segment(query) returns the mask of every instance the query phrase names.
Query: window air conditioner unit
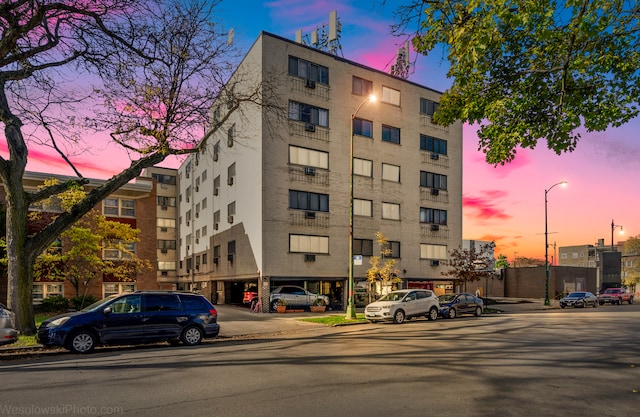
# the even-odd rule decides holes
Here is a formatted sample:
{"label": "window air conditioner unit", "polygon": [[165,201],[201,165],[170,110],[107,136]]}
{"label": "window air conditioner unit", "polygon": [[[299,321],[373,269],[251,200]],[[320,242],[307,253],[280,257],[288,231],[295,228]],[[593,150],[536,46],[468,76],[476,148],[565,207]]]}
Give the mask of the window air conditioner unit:
{"label": "window air conditioner unit", "polygon": [[219,262],[219,257],[214,257],[213,259],[213,263],[217,265]]}
{"label": "window air conditioner unit", "polygon": [[309,132],[315,132],[316,128],[314,124],[312,123],[305,123],[305,130]]}
{"label": "window air conditioner unit", "polygon": [[198,244],[200,240],[199,238],[196,238],[195,241],[196,244]]}
{"label": "window air conditioner unit", "polygon": [[196,265],[195,269],[198,270],[200,269],[200,265]]}
{"label": "window air conditioner unit", "polygon": [[431,159],[433,160],[437,160],[439,159],[439,155],[436,153],[431,153]]}
{"label": "window air conditioner unit", "polygon": [[439,260],[431,260],[430,263],[431,266],[439,266]]}
{"label": "window air conditioner unit", "polygon": [[162,183],[161,182],[160,186],[162,189],[166,189],[170,186],[168,184]]}
{"label": "window air conditioner unit", "polygon": [[433,188],[431,190],[431,195],[439,195],[439,189]]}
{"label": "window air conditioner unit", "polygon": [[188,253],[190,250],[190,245],[187,245],[186,250]]}
{"label": "window air conditioner unit", "polygon": [[214,153],[213,156],[213,161],[218,161],[218,153]]}
{"label": "window air conditioner unit", "polygon": [[307,211],[306,213],[305,211],[305,218],[308,219],[314,219],[316,218],[316,214],[315,212],[311,212]]}
{"label": "window air conditioner unit", "polygon": [[217,188],[216,187],[213,191],[214,196],[218,196],[219,192],[219,189]]}
{"label": "window air conditioner unit", "polygon": [[316,175],[316,168],[314,167],[305,167],[305,175],[312,175],[310,176]]}
{"label": "window air conditioner unit", "polygon": [[234,177],[229,177],[228,180],[228,185],[230,185],[230,186],[234,184]]}
{"label": "window air conditioner unit", "polygon": [[161,275],[163,276],[167,276],[168,275],[168,271],[161,271]]}
{"label": "window air conditioner unit", "polygon": [[199,218],[199,212],[196,212],[195,215],[196,218]]}
{"label": "window air conditioner unit", "polygon": [[166,205],[162,205],[161,208],[161,210],[167,210],[168,208]]}
{"label": "window air conditioner unit", "polygon": [[227,142],[227,144],[229,148],[233,147],[234,141],[232,138],[229,138]]}
{"label": "window air conditioner unit", "polygon": [[169,252],[168,251],[167,249],[161,249],[161,253],[165,254]]}
{"label": "window air conditioner unit", "polygon": [[218,230],[219,229],[219,225],[218,223],[214,223],[214,230]]}
{"label": "window air conditioner unit", "polygon": [[196,192],[199,192],[199,186],[196,186],[195,189]]}
{"label": "window air conditioner unit", "polygon": [[305,259],[304,257],[305,262],[315,262],[316,258],[315,254],[305,254]]}
{"label": "window air conditioner unit", "polygon": [[187,221],[186,224],[187,227],[190,226],[190,221]]}
{"label": "window air conditioner unit", "polygon": [[235,216],[231,215],[229,216],[228,217],[228,223],[233,223],[234,221],[234,217]]}
{"label": "window air conditioner unit", "polygon": [[435,224],[431,224],[430,226],[430,230],[433,231],[438,231],[439,229],[439,225]]}
{"label": "window air conditioner unit", "polygon": [[312,88],[312,89],[316,87],[316,82],[313,80],[307,79],[305,85],[308,88]]}
{"label": "window air conditioner unit", "polygon": [[186,202],[189,203],[190,202],[190,198],[188,195],[186,198]]}
{"label": "window air conditioner unit", "polygon": [[233,262],[234,258],[234,254],[232,253],[233,254],[228,254],[228,261]]}
{"label": "window air conditioner unit", "polygon": [[162,232],[166,232],[169,230],[165,227],[161,227],[160,230]]}

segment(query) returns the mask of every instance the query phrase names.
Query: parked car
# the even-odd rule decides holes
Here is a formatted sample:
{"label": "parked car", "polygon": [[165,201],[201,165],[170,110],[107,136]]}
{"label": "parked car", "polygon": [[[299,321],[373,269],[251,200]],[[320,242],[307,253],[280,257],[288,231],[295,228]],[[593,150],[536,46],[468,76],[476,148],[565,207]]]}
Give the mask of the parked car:
{"label": "parked car", "polygon": [[598,304],[598,300],[596,296],[590,292],[571,292],[560,300],[560,308],[571,307],[586,307],[591,306],[595,308]]}
{"label": "parked car", "polygon": [[608,288],[598,296],[598,302],[601,306],[606,303],[616,304],[620,305],[624,302],[628,302],[629,304],[633,304],[633,294],[627,292],[622,288]]}
{"label": "parked car", "polygon": [[7,307],[4,304],[0,303],[0,345],[5,345],[13,343],[17,341],[18,337],[18,332],[15,328],[15,314]]}
{"label": "parked car", "polygon": [[430,290],[418,289],[406,289],[393,291],[385,295],[375,302],[368,304],[365,308],[365,318],[371,322],[392,320],[395,324],[401,324],[407,319],[420,316],[424,316],[431,320],[437,320],[439,308],[438,298]]}
{"label": "parked car", "polygon": [[61,346],[75,353],[89,353],[98,345],[135,344],[168,341],[173,344],[181,341],[186,345],[197,345],[206,337],[216,337],[219,332],[216,309],[204,296],[192,293],[165,291],[140,291],[133,293],[111,296],[97,302],[78,312],[63,314],[48,319],[42,322],[37,335],[39,342],[45,346]]}
{"label": "parked car", "polygon": [[246,289],[243,293],[243,304],[248,305],[250,305],[258,299],[258,291],[257,287],[253,286],[251,286]]}
{"label": "parked car", "polygon": [[476,316],[481,316],[484,310],[484,303],[482,299],[467,293],[460,293],[456,294],[444,294],[439,296],[440,312],[440,316],[453,319],[462,314],[472,314]]}
{"label": "parked car", "polygon": [[312,293],[301,287],[292,285],[283,285],[275,288],[271,291],[270,300],[270,306],[273,311],[277,310],[277,306],[284,302],[286,306],[301,307],[308,307],[314,305],[320,305],[329,306],[329,297],[319,294]]}

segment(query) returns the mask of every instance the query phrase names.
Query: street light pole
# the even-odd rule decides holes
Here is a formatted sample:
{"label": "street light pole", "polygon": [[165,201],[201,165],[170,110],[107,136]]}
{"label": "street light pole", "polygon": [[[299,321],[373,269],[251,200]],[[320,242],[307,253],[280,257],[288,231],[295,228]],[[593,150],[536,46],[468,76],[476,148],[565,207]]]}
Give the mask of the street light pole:
{"label": "street light pole", "polygon": [[348,281],[348,302],[346,312],[346,319],[356,319],[356,314],[354,296],[354,285],[353,268],[354,270],[353,231],[354,187],[354,121],[358,112],[366,103],[376,101],[376,95],[370,95],[369,97],[362,101],[351,117],[350,151],[350,172],[349,223],[349,258]]}
{"label": "street light pole", "polygon": [[623,230],[623,226],[619,225],[615,225],[614,221],[612,218],[611,227],[611,249],[612,253],[615,249],[614,248],[614,230],[619,227],[621,231],[622,234]]}
{"label": "street light pole", "polygon": [[562,181],[553,185],[549,188],[545,190],[545,295],[544,306],[550,306],[549,291],[549,274],[550,276],[548,257],[548,207],[548,202],[547,195],[549,191],[553,188],[558,185],[563,185],[567,183],[566,181]]}

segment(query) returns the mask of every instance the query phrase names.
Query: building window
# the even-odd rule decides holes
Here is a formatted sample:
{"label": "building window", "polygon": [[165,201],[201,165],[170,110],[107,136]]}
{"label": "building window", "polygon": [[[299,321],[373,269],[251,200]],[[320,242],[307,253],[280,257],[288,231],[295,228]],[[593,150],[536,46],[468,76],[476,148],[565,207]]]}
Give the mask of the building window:
{"label": "building window", "polygon": [[428,172],[420,171],[420,187],[426,187],[434,189],[447,190],[447,176],[445,175]]}
{"label": "building window", "polygon": [[205,265],[208,263],[208,256],[207,256],[208,254],[206,252],[202,254],[202,264]]}
{"label": "building window", "polygon": [[161,184],[172,185],[176,185],[176,176],[172,175],[168,175],[156,173],[152,173],[152,178],[156,180],[157,183]]}
{"label": "building window", "polygon": [[372,200],[353,199],[353,214],[359,216],[372,217]]}
{"label": "building window", "polygon": [[236,174],[236,164],[234,163],[228,167],[228,185],[230,185],[230,186],[234,184],[234,182]]}
{"label": "building window", "polygon": [[213,260],[214,264],[217,264],[219,262],[220,254],[220,245],[216,245],[213,249]]}
{"label": "building window", "polygon": [[289,146],[289,162],[292,164],[328,169],[329,154],[326,152],[303,148],[294,146]]}
{"label": "building window", "polygon": [[382,206],[382,219],[400,220],[400,204],[390,203],[384,203],[383,201]]}
{"label": "building window", "polygon": [[135,200],[112,198],[106,198],[103,202],[103,214],[106,216],[131,217],[135,217]]}
{"label": "building window", "polygon": [[319,236],[299,235],[291,234],[289,236],[290,240],[289,251],[293,253],[329,253],[329,236]]}
{"label": "building window", "polygon": [[213,190],[214,196],[217,196],[219,194],[220,184],[220,177],[219,175],[214,178],[214,183]]}
{"label": "building window", "polygon": [[329,71],[327,67],[310,62],[293,56],[289,56],[288,69],[289,75],[299,76],[305,79],[321,83],[327,85],[329,84]]}
{"label": "building window", "polygon": [[372,81],[353,76],[352,79],[352,93],[358,95],[367,96],[372,94],[373,89],[373,85]]}
{"label": "building window", "polygon": [[136,291],[136,283],[103,283],[103,297],[107,297],[112,295],[116,295],[124,293],[131,293]]}
{"label": "building window", "polygon": [[393,89],[389,87],[383,86],[382,89],[382,96],[381,100],[382,102],[392,104],[398,106],[400,105],[400,91]]}
{"label": "building window", "polygon": [[392,241],[388,241],[383,247],[383,251],[387,253],[383,256],[386,258],[399,258],[401,257],[400,248],[400,242]]}
{"label": "building window", "polygon": [[176,220],[171,218],[157,218],[157,227],[162,228],[168,229],[169,228],[175,228],[176,224]]}
{"label": "building window", "polygon": [[202,172],[201,177],[201,181],[204,183],[207,179],[207,171],[206,169]]}
{"label": "building window", "polygon": [[447,155],[447,141],[445,140],[432,137],[420,134],[420,149],[426,151],[431,152],[437,154]]}
{"label": "building window", "polygon": [[174,261],[159,261],[158,264],[158,270],[165,271],[174,271],[176,268],[176,262]]}
{"label": "building window", "polygon": [[208,232],[208,229],[206,225],[202,227],[202,235],[203,237],[207,236]]}
{"label": "building window", "polygon": [[38,303],[47,298],[59,296],[64,296],[64,291],[63,293],[64,285],[61,283],[34,283],[32,287],[32,298],[34,302]]}
{"label": "building window", "polygon": [[420,112],[421,114],[425,114],[431,116],[433,116],[438,107],[438,103],[424,98],[420,98]]}
{"label": "building window", "polygon": [[420,244],[420,259],[447,260],[447,245]]}
{"label": "building window", "polygon": [[213,160],[216,161],[219,159],[220,149],[220,141],[218,141],[214,144],[213,151]]}
{"label": "building window", "polygon": [[103,252],[103,259],[112,260],[124,260],[131,259],[136,252],[136,243],[127,243],[120,241],[106,243]]}
{"label": "building window", "polygon": [[328,212],[329,210],[329,195],[303,191],[289,190],[289,208],[294,209]]}
{"label": "building window", "polygon": [[220,222],[220,210],[218,210],[214,212],[213,221],[214,219],[214,228],[217,229],[217,226]]}
{"label": "building window", "polygon": [[227,134],[227,146],[229,147],[233,147],[235,136],[236,125],[234,124],[228,129]]}
{"label": "building window", "polygon": [[325,109],[294,101],[289,101],[289,117],[290,119],[321,126],[328,127],[329,111]]}
{"label": "building window", "polygon": [[353,118],[353,135],[359,135],[371,138],[373,137],[373,122],[368,120],[357,118]]}
{"label": "building window", "polygon": [[157,204],[162,207],[176,207],[176,198],[174,197],[157,196]]}
{"label": "building window", "polygon": [[427,208],[422,208],[421,206],[420,211],[420,222],[425,223],[443,225],[447,225],[447,211],[443,210]]}
{"label": "building window", "polygon": [[202,206],[202,210],[205,210],[207,207],[207,198],[205,198],[207,197],[203,198],[201,206]]}
{"label": "building window", "polygon": [[382,166],[382,179],[388,181],[396,182],[400,182],[400,166],[383,163]]}
{"label": "building window", "polygon": [[228,216],[233,216],[236,214],[236,210],[235,201],[228,204],[227,211]]}
{"label": "building window", "polygon": [[175,250],[176,248],[176,241],[174,240],[158,240],[157,243],[157,248],[163,250],[169,250],[167,249]]}
{"label": "building window", "polygon": [[353,239],[353,251],[354,255],[373,256],[373,240],[369,239]]}
{"label": "building window", "polygon": [[232,255],[236,254],[236,244],[235,240],[228,242],[228,249],[227,253],[230,255]]}
{"label": "building window", "polygon": [[373,163],[371,160],[367,160],[358,158],[354,158],[353,163],[354,161],[354,175],[366,176],[367,177],[372,177],[372,169]]}
{"label": "building window", "polygon": [[382,140],[388,142],[394,143],[396,144],[400,144],[400,128],[384,125],[382,127]]}

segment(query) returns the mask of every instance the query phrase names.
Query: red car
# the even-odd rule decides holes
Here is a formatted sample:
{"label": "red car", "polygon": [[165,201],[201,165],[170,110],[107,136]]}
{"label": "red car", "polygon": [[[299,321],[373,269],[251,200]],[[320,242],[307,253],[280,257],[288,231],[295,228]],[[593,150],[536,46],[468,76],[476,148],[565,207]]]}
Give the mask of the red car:
{"label": "red car", "polygon": [[243,304],[248,305],[252,304],[254,301],[258,299],[258,292],[257,287],[253,286],[246,289],[243,294]]}

